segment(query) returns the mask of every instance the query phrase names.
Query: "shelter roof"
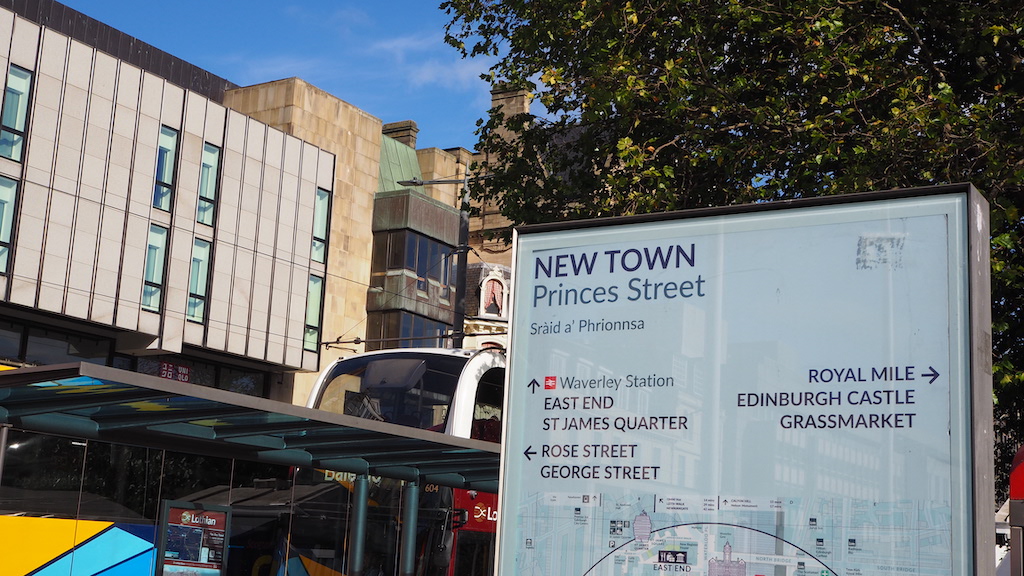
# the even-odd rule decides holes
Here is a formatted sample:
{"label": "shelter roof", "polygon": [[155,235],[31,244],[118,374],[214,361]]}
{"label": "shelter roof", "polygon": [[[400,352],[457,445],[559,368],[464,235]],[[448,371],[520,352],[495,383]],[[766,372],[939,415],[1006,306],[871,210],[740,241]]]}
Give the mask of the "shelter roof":
{"label": "shelter roof", "polygon": [[24,368],[0,373],[0,422],[31,431],[206,455],[373,475],[492,492],[497,492],[499,446],[489,442],[460,438],[434,432],[328,412],[94,364],[84,363]]}

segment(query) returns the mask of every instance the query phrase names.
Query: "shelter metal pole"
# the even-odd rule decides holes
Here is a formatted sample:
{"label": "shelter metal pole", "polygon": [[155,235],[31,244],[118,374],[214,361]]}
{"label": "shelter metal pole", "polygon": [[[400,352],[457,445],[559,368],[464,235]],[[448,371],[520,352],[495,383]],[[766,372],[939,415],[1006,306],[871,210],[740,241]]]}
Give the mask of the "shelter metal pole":
{"label": "shelter metal pole", "polygon": [[1022,545],[1024,545],[1022,537],[1022,528],[1018,526],[1010,526],[1010,547],[1009,551],[1010,559],[1010,572],[1011,576],[1022,576],[1024,573],[1024,566],[1022,566]]}
{"label": "shelter metal pole", "polygon": [[466,307],[467,277],[469,242],[469,213],[465,210],[460,210],[460,218],[456,265],[456,276],[455,280],[456,288],[455,300],[453,308],[454,315],[452,347],[459,350],[464,346]]}
{"label": "shelter metal pole", "polygon": [[5,456],[7,450],[8,432],[11,427],[11,424],[0,424],[0,484],[2,484],[4,468]]}
{"label": "shelter metal pole", "polygon": [[364,568],[364,557],[368,508],[368,501],[369,483],[368,476],[364,474],[357,474],[353,482],[353,504],[350,522],[351,538],[349,552],[349,576],[362,576]]}
{"label": "shelter metal pole", "polygon": [[418,482],[407,482],[404,488],[401,535],[400,549],[401,553],[400,576],[414,576],[415,572],[416,546],[416,536],[418,520],[419,496]]}

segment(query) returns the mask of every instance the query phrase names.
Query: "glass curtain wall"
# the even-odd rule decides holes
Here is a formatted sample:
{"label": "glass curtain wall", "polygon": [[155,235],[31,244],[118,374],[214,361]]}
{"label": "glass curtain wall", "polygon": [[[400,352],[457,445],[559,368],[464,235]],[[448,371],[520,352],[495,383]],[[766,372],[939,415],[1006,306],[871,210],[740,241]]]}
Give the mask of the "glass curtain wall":
{"label": "glass curtain wall", "polygon": [[[7,428],[0,477],[0,572],[31,576],[70,576],[78,574],[155,574],[162,510],[167,501],[231,508],[231,517],[226,536],[228,576],[313,576],[350,572],[347,564],[353,475],[345,473],[254,463],[249,461],[176,453],[170,451],[61,437]],[[397,574],[399,553],[402,481],[371,476],[364,574]],[[449,517],[445,504],[425,493],[420,499],[420,518],[425,527],[438,527],[437,521]],[[426,558],[418,575],[441,576],[448,570],[442,560]]]}

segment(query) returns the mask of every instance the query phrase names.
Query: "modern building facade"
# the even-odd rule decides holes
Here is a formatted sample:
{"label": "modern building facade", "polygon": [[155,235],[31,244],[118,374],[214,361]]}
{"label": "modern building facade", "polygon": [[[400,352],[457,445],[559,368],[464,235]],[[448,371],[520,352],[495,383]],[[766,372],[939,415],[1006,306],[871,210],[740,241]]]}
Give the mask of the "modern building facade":
{"label": "modern building facade", "polygon": [[3,196],[3,261],[0,265],[0,355],[12,365],[82,360],[119,366],[263,396],[273,396],[285,372],[317,369],[328,242],[325,228],[335,184],[335,155],[236,111],[200,92],[184,88],[154,69],[140,67],[6,8],[0,12],[0,60],[6,73],[0,152],[0,186]]}

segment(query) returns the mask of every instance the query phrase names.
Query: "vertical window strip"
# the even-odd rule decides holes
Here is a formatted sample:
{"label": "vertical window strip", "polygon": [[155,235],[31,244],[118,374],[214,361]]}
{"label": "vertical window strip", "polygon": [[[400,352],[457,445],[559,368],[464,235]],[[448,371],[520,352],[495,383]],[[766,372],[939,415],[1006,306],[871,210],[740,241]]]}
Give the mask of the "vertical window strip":
{"label": "vertical window strip", "polygon": [[452,278],[452,271],[455,260],[455,252],[447,246],[442,245],[440,253],[441,263],[440,261],[441,271],[441,298],[446,299],[450,297]]}
{"label": "vertical window strip", "polygon": [[168,230],[155,224],[151,224],[144,272],[144,282],[142,300],[142,309],[155,312],[160,312],[162,298],[164,270],[165,266]]}
{"label": "vertical window strip", "polygon": [[17,181],[0,176],[0,274],[8,274],[11,246],[12,230],[14,221],[15,205],[17,194]]}
{"label": "vertical window strip", "polygon": [[176,165],[178,138],[178,131],[162,125],[158,145],[156,172],[156,179],[153,198],[153,206],[161,210],[170,212],[174,188],[174,178],[176,170]]}
{"label": "vertical window strip", "polygon": [[0,115],[0,156],[19,162],[22,160],[29,107],[30,91],[32,80],[32,73],[16,66],[11,65],[8,72],[2,111]]}
{"label": "vertical window strip", "polygon": [[321,263],[326,263],[326,257],[328,227],[330,208],[330,192],[323,189],[317,188],[314,209],[314,217],[312,233],[313,237],[311,255],[311,260]]}
{"label": "vertical window strip", "polygon": [[214,224],[216,202],[219,186],[219,168],[221,149],[211,144],[205,143],[203,152],[199,188],[199,195],[196,220],[200,223],[210,226]]}
{"label": "vertical window strip", "polygon": [[304,349],[313,352],[317,351],[320,337],[320,331],[321,313],[323,297],[323,278],[315,275],[310,275],[308,287],[306,313],[305,318]]}
{"label": "vertical window strip", "polygon": [[210,260],[211,242],[197,238],[194,241],[189,282],[189,295],[186,314],[187,320],[199,323],[205,322],[205,317]]}
{"label": "vertical window strip", "polygon": [[416,273],[417,279],[417,289],[426,292],[428,285],[427,278],[430,267],[429,254],[429,249],[430,239],[419,235],[417,245]]}

